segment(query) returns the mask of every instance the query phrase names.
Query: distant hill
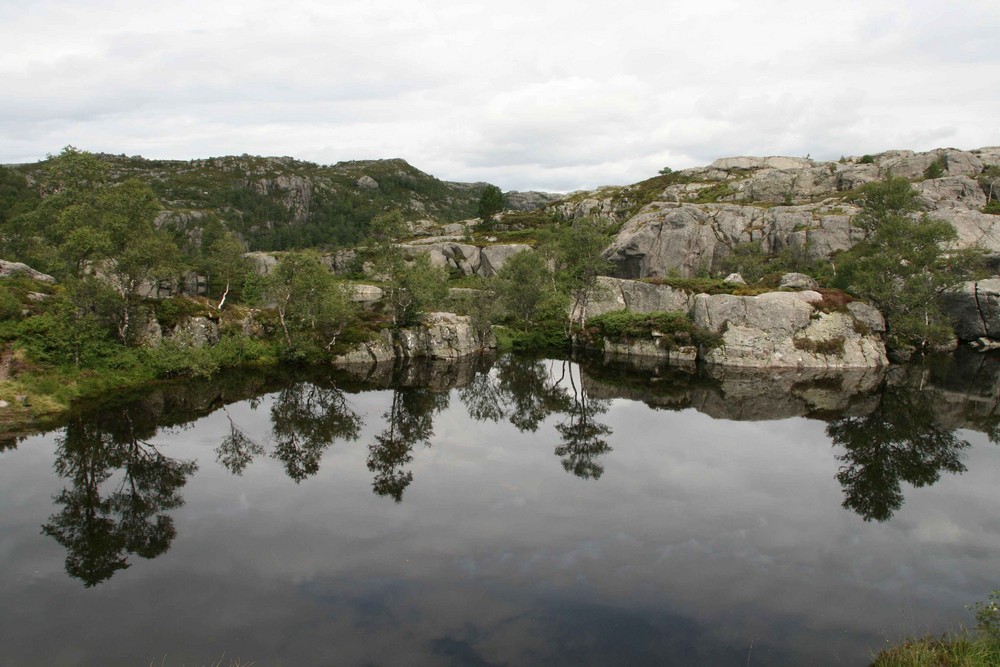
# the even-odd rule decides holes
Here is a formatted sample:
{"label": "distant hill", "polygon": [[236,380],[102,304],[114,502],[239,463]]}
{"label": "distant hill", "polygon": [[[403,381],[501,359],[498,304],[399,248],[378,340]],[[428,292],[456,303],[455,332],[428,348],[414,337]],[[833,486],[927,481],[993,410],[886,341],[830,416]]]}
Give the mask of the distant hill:
{"label": "distant hill", "polygon": [[[383,212],[399,208],[408,221],[422,220],[442,224],[475,217],[478,201],[487,183],[459,183],[442,181],[399,159],[348,161],[326,166],[284,157],[231,156],[187,161],[161,160],[103,154],[98,157],[109,164],[113,180],[137,178],[151,185],[164,207],[157,224],[174,232],[181,246],[199,245],[204,233],[223,228],[239,233],[253,250],[278,250],[307,247],[330,248],[354,245],[363,240],[369,219]],[[33,164],[13,165],[0,169],[0,221],[32,206],[37,199],[31,186],[42,176],[45,161]],[[511,193],[511,208],[528,209],[543,205],[557,197],[543,193]]]}

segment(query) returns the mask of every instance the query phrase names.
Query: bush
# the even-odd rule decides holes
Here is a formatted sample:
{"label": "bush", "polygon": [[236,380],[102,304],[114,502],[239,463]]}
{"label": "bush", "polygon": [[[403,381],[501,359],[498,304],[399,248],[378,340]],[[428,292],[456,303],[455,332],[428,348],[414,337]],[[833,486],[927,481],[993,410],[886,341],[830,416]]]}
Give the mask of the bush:
{"label": "bush", "polygon": [[721,344],[721,336],[695,325],[688,315],[679,311],[640,313],[623,310],[607,313],[588,319],[588,333],[616,342],[651,338],[656,334],[668,349],[690,345],[712,347]]}
{"label": "bush", "polygon": [[923,177],[926,179],[933,179],[940,178],[945,175],[948,165],[947,155],[941,155],[932,162],[923,172]]}
{"label": "bush", "polygon": [[796,349],[823,356],[843,356],[845,349],[845,338],[842,336],[836,336],[828,339],[818,340],[805,337],[801,337],[793,338],[793,344]]}

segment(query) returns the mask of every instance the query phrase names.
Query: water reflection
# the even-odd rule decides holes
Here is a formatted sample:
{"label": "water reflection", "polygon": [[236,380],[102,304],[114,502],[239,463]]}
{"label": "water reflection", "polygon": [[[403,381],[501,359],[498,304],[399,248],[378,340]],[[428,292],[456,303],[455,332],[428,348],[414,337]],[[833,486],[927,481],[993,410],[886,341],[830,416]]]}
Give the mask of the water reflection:
{"label": "water reflection", "polygon": [[[470,417],[478,421],[510,424],[523,433],[539,433],[545,442],[558,438],[553,455],[564,470],[584,480],[601,479],[615,433],[604,419],[615,398],[642,401],[660,410],[694,409],[713,417],[745,421],[804,417],[826,421],[826,434],[838,451],[839,470],[829,472],[843,488],[843,506],[869,522],[887,522],[904,504],[904,482],[916,488],[935,484],[945,473],[960,474],[967,468],[962,455],[970,444],[955,433],[960,428],[980,430],[997,442],[1000,422],[1000,369],[990,357],[957,356],[946,364],[899,367],[886,373],[816,374],[733,371],[699,372],[647,367],[641,373],[619,367],[505,355],[493,362],[478,359],[475,364],[413,365],[365,375],[367,383],[327,374],[306,381],[255,377],[223,378],[217,387],[204,384],[161,388],[129,406],[116,406],[73,418],[58,437],[55,470],[68,484],[54,499],[59,510],[41,528],[67,550],[66,571],[89,587],[105,581],[129,565],[130,554],[150,559],[168,550],[177,532],[169,511],[183,505],[181,490],[197,468],[196,463],[167,457],[150,443],[160,424],[175,424],[221,409],[229,425],[214,451],[216,461],[234,475],[241,476],[254,461],[266,455],[280,463],[286,477],[298,483],[316,474],[332,443],[360,441],[365,423],[353,405],[350,396],[374,388],[385,391],[379,431],[365,437],[372,492],[400,503],[413,479],[414,450],[433,443],[435,418],[449,407],[452,388]],[[243,400],[258,408],[268,397],[270,432],[261,438],[240,424],[226,406]]]}
{"label": "water reflection", "polygon": [[599,479],[605,469],[596,459],[612,450],[606,439],[612,429],[595,417],[608,411],[609,401],[590,397],[584,381],[582,367],[566,360],[546,363],[535,359],[506,355],[498,359],[492,371],[479,373],[459,394],[470,416],[477,420],[498,422],[505,419],[521,431],[536,432],[541,422],[553,415],[562,416],[561,422],[554,426],[563,441],[554,449],[565,470],[583,479]]}
{"label": "water reflection", "polygon": [[556,447],[555,454],[560,457],[564,469],[583,479],[599,479],[604,472],[604,468],[596,458],[612,450],[605,437],[611,434],[611,428],[597,420],[596,416],[607,412],[610,404],[608,400],[589,398],[581,378],[579,383],[574,376],[574,367],[564,365],[563,369],[568,372],[572,396],[562,422],[555,426],[562,438],[562,444]]}
{"label": "water reflection", "polygon": [[336,440],[357,440],[362,420],[348,405],[345,394],[334,385],[320,386],[313,383],[301,382],[282,389],[277,395],[271,408],[272,434],[275,443],[272,456],[282,462],[288,476],[298,483],[317,472],[323,452]]}
{"label": "water reflection", "polygon": [[566,411],[570,400],[559,379],[554,379],[550,364],[559,363],[563,380],[568,362],[545,362],[529,357],[520,357],[508,354],[499,358],[492,368],[477,374],[469,384],[461,389],[459,394],[469,414],[476,420],[497,422],[507,420],[521,431],[535,432],[543,420],[553,413]]}
{"label": "water reflection", "polygon": [[412,449],[419,444],[429,447],[433,434],[433,416],[446,408],[449,403],[449,395],[424,388],[404,388],[392,390],[391,406],[382,416],[387,425],[369,446],[368,469],[375,474],[371,487],[377,495],[392,497],[398,504],[402,499],[403,492],[413,479],[412,472],[403,468],[412,461]]}
{"label": "water reflection", "polygon": [[886,521],[902,506],[904,497],[901,485],[904,481],[917,488],[934,484],[943,472],[960,473],[966,470],[960,456],[962,451],[970,446],[966,440],[958,438],[954,431],[937,423],[932,405],[941,398],[934,391],[917,391],[902,387],[886,387],[877,408],[869,414],[840,418],[829,423],[825,430],[834,443],[846,450],[836,458],[844,464],[835,476],[843,487],[845,496],[843,506],[855,512],[866,521]]}
{"label": "water reflection", "polygon": [[66,572],[90,587],[109,579],[117,571],[128,567],[128,553],[151,559],[167,551],[176,534],[172,517],[164,513],[183,505],[180,490],[198,467],[193,461],[181,461],[165,456],[146,440],[156,434],[155,423],[126,407],[104,412],[96,418],[78,418],[68,425],[58,443],[55,471],[72,483],[54,499],[62,508],[41,529],[67,549]]}

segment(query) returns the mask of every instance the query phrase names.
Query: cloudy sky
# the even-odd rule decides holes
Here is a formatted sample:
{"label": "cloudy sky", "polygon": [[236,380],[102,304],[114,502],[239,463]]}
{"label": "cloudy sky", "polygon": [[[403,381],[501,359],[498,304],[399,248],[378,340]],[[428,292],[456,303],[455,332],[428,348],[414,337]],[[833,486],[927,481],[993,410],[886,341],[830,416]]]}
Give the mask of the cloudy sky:
{"label": "cloudy sky", "polygon": [[846,0],[832,4],[806,1],[544,0],[482,3],[453,0],[286,0],[171,0],[0,0],[0,163],[35,161],[70,144],[86,150],[183,159],[229,154],[288,155],[326,164],[342,160],[399,157],[443,179],[493,182],[505,189],[563,190],[637,181],[665,166],[680,168],[706,164],[718,157],[743,154],[792,155],[829,159],[896,148],[975,147],[1000,144],[1000,4],[994,0]]}

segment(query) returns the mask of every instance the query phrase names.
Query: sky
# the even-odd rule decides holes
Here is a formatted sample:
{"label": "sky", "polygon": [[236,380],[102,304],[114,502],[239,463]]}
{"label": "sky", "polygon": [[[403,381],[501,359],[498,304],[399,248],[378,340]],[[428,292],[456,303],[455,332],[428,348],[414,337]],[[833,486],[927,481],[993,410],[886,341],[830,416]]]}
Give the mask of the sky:
{"label": "sky", "polygon": [[327,165],[343,160],[400,157],[443,180],[492,182],[505,190],[565,191],[641,181],[666,166],[676,169],[704,165],[717,158],[738,155],[786,155],[828,159],[894,149],[973,148],[1000,144],[1000,3],[995,0],[851,0],[824,3],[805,1],[543,0],[482,3],[453,0],[286,0],[171,0],[0,0],[0,163],[34,162],[69,145],[85,150],[166,159],[188,159],[237,154],[286,155]]}

